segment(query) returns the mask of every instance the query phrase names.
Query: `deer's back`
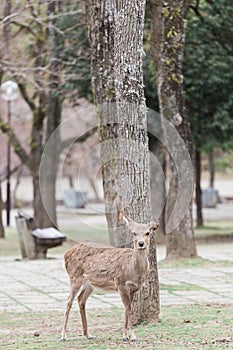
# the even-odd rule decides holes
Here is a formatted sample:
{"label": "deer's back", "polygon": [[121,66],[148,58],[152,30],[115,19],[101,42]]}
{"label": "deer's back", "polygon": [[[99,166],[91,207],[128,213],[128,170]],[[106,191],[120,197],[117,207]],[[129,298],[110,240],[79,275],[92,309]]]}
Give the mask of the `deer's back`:
{"label": "deer's back", "polygon": [[65,264],[67,272],[71,280],[74,280],[82,276],[87,277],[91,284],[96,287],[112,290],[116,290],[117,288],[118,281],[122,280],[127,272],[127,270],[130,266],[130,262],[132,259],[133,249],[129,248],[102,247],[94,246],[84,243],[79,243],[66,252],[65,257]]}

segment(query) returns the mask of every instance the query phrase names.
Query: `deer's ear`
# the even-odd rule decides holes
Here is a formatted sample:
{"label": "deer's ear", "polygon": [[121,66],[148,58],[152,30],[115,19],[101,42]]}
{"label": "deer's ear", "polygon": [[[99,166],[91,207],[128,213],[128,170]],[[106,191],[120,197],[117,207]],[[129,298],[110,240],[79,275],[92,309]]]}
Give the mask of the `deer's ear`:
{"label": "deer's ear", "polygon": [[159,220],[156,220],[150,223],[150,228],[154,230],[156,230],[159,226]]}
{"label": "deer's ear", "polygon": [[132,219],[125,214],[124,213],[123,218],[124,222],[128,225],[133,226],[136,224]]}
{"label": "deer's ear", "polygon": [[126,217],[124,214],[122,218],[124,222],[126,225],[129,225],[129,221],[127,217],[126,219]]}

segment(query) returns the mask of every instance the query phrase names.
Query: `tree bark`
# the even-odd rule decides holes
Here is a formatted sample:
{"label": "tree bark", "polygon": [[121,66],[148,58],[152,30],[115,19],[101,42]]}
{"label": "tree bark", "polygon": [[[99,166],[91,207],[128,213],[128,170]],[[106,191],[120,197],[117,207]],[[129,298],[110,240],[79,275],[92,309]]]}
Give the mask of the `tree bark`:
{"label": "tree bark", "polygon": [[[184,39],[184,0],[167,1],[151,0],[152,32],[152,51],[157,71],[157,82],[160,111],[162,117],[167,118],[176,128],[184,141],[192,159],[193,151],[191,136],[188,124],[186,111],[183,99],[182,88],[182,66]],[[167,234],[167,258],[192,257],[196,257],[197,255],[193,229],[192,210],[192,205],[191,203],[182,221],[175,230]],[[175,204],[179,186],[175,165],[170,159],[170,177],[169,189],[165,211],[166,220],[168,220]]]}
{"label": "tree bark", "polygon": [[[143,51],[142,47],[145,4],[145,0],[111,1],[103,0],[99,1],[89,0],[87,8],[87,13],[92,59],[92,79],[95,101],[98,107],[99,127],[99,137],[101,145],[101,154],[104,194],[106,206],[106,214],[111,244],[117,246],[132,246],[132,237],[123,224],[118,222],[118,208],[122,197],[124,205],[125,212],[137,222],[147,222],[151,220],[150,181],[148,142],[146,123],[146,110],[143,87],[142,62]],[[159,296],[156,253],[155,242],[152,238],[149,257],[150,265],[149,288],[143,288],[135,297],[133,304],[133,320],[134,324],[150,320],[157,321],[159,313]]]}
{"label": "tree bark", "polygon": [[[0,181],[0,238],[5,238],[5,232],[3,224],[2,215],[2,213],[4,206],[2,198],[1,183],[1,178]],[[3,72],[1,68],[0,69],[0,85],[2,84]],[[0,60],[2,57],[2,52],[0,52]],[[0,126],[1,124],[1,117],[0,119]]]}
{"label": "tree bark", "polygon": [[46,96],[42,91],[39,95],[39,105],[34,113],[33,120],[33,125],[31,135],[31,140],[30,165],[30,169],[33,180],[33,207],[35,219],[37,226],[43,228],[44,216],[44,211],[43,202],[41,197],[39,175],[39,168],[43,150],[42,136],[43,124],[45,117],[45,111],[44,109]]}
{"label": "tree bark", "polygon": [[[5,61],[9,60],[10,58],[9,54],[10,48],[10,21],[8,20],[6,20],[3,25],[3,37],[4,53],[4,57]],[[11,0],[7,0],[6,2],[5,0],[4,11],[4,15],[3,13],[4,18],[7,18],[11,13],[12,2]]]}
{"label": "tree bark", "polygon": [[196,169],[196,184],[195,188],[196,194],[196,210],[197,222],[197,226],[203,226],[202,204],[202,199],[201,180],[201,151],[197,150],[196,151],[195,153],[196,157],[195,161]]}
{"label": "tree bark", "polygon": [[[165,170],[165,151],[164,147],[153,135],[149,135],[149,148],[153,158],[156,157],[157,162],[155,162],[155,159],[151,159],[150,163],[151,177],[151,198],[152,212],[154,218],[159,217],[160,224],[159,228],[156,232],[156,243],[165,243],[165,214],[164,210],[166,194],[165,182],[165,178],[164,174]],[[161,169],[158,169],[160,165]]]}
{"label": "tree bark", "polygon": [[[43,222],[41,223],[42,227],[57,226],[56,203],[56,183],[61,147],[61,143],[59,130],[56,128],[60,125],[61,119],[61,97],[56,94],[59,87],[59,66],[57,58],[57,49],[56,47],[59,43],[60,39],[57,33],[54,29],[56,25],[56,13],[62,12],[61,1],[50,1],[48,5],[47,13],[48,17],[48,26],[47,30],[48,34],[48,48],[49,60],[48,95],[46,135],[46,142],[50,141],[49,154],[46,154],[46,161],[42,169],[40,169],[40,187],[42,199],[44,201],[43,210]],[[44,200],[46,197],[46,205]],[[56,130],[55,134],[52,133]],[[49,138],[53,135],[53,138]]]}

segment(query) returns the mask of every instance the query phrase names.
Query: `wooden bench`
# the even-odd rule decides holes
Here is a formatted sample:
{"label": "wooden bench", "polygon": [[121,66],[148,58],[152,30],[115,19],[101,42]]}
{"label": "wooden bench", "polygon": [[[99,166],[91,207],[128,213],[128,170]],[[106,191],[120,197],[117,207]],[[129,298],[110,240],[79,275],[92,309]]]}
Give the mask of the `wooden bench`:
{"label": "wooden bench", "polygon": [[47,249],[62,245],[62,243],[66,240],[66,236],[55,228],[51,227],[41,229],[36,227],[36,224],[34,218],[22,211],[18,211],[18,216],[14,219],[16,219],[16,223],[19,239],[21,254],[23,258],[33,259],[46,258]]}

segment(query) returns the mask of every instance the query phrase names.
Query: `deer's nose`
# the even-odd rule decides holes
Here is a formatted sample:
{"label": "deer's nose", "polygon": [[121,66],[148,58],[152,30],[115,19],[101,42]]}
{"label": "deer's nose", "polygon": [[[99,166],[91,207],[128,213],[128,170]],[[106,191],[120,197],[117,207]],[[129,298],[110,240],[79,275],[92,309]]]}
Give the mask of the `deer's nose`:
{"label": "deer's nose", "polygon": [[143,241],[139,241],[139,243],[138,241],[139,247],[143,247],[144,246],[144,242]]}

